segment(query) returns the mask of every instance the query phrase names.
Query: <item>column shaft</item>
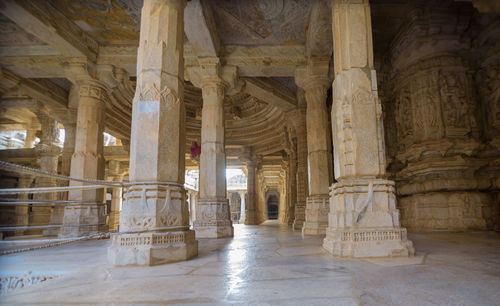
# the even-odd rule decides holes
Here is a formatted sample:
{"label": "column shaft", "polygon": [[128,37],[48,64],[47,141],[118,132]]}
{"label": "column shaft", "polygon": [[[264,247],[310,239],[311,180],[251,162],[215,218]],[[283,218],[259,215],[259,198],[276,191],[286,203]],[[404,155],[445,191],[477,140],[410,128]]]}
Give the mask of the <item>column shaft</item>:
{"label": "column shaft", "polygon": [[[109,229],[115,231],[119,229],[119,225],[120,213],[122,206],[122,188],[120,187],[113,187],[112,190],[111,209],[109,213]],[[121,181],[121,177],[119,176],[115,176],[112,181]]]}
{"label": "column shaft", "polygon": [[[57,174],[58,160],[60,149],[57,145],[59,133],[57,122],[46,113],[42,112],[38,116],[41,126],[40,142],[34,147],[37,154],[40,170]],[[61,207],[56,205],[52,207],[41,207],[34,205],[32,209],[31,221],[30,224],[37,225],[53,225],[60,224],[62,220],[62,212]],[[51,177],[38,177],[36,180],[36,187],[56,187],[56,179]],[[50,200],[57,200],[57,193],[43,193],[41,194],[35,194],[34,199],[47,201]],[[58,235],[59,229],[48,229],[43,231],[39,230],[29,231],[38,233],[42,232],[46,236]]]}
{"label": "column shaft", "polygon": [[200,198],[198,202],[196,221],[194,225],[197,237],[204,238],[216,238],[229,237],[233,236],[233,230],[230,212],[229,201],[226,196],[226,177],[225,173],[226,169],[225,151],[224,98],[224,82],[215,75],[213,79],[204,79],[202,86],[203,103],[202,114],[201,145],[200,168]]}
{"label": "column shaft", "polygon": [[[297,110],[296,123],[297,147],[297,202],[295,206],[295,218],[293,226],[293,230],[301,230],[304,222],[305,222],[305,216],[306,200],[308,193],[308,180],[307,157],[308,153],[307,148],[306,111],[305,107],[301,107]],[[305,105],[305,102],[304,92],[299,96],[299,106],[301,99]]]}
{"label": "column shaft", "polygon": [[26,135],[25,139],[24,148],[33,148],[35,140],[36,140],[36,130],[31,128],[28,128],[26,131]]}
{"label": "column shaft", "polygon": [[254,161],[249,161],[246,163],[247,167],[247,175],[248,173],[247,182],[247,192],[248,196],[246,204],[247,209],[246,214],[245,225],[253,225],[257,224],[256,205],[257,205],[256,200],[256,165]]}
{"label": "column shaft", "polygon": [[370,9],[368,0],[364,0],[357,3],[350,3],[340,0],[333,0],[333,21],[335,68],[335,80],[333,84],[333,100],[332,115],[335,173],[337,181],[331,188],[329,223],[323,247],[336,256],[357,257],[407,256],[413,254],[414,250],[411,242],[406,239],[406,229],[400,227],[399,212],[396,208],[394,182],[385,179],[385,150],[383,142],[381,107],[377,92],[372,50]]}
{"label": "column shaft", "polygon": [[294,148],[289,156],[288,179],[287,185],[288,196],[289,194],[288,201],[289,211],[287,220],[287,224],[290,225],[294,224],[296,210],[297,196],[297,155]]}
{"label": "column shaft", "polygon": [[328,116],[326,106],[327,88],[329,87],[328,70],[329,59],[311,60],[310,61],[305,71],[297,75],[296,80],[299,86],[305,90],[305,99],[307,104],[306,115],[308,159],[308,181],[309,193],[306,202],[305,217],[305,221],[302,228],[303,235],[324,235],[328,224],[328,216],[329,208],[328,201],[329,185],[332,179],[332,172],[330,144],[330,127],[328,121]]}
{"label": "column shaft", "polygon": [[240,198],[240,218],[239,223],[243,225],[246,219],[246,199],[244,190],[239,192]]}
{"label": "column shaft", "polygon": [[[96,179],[100,180],[104,179],[103,134],[104,128],[105,105],[108,99],[106,87],[100,82],[88,80],[78,86],[78,101],[77,120],[75,138],[75,148],[71,159],[70,176],[83,179]],[[103,194],[103,189],[95,189],[91,190],[73,190],[69,192],[68,199],[75,201],[90,201],[93,203],[77,203],[65,207],[63,226],[61,235],[65,237],[72,236],[80,236],[100,231],[107,230],[104,202],[102,204]],[[81,182],[72,181],[69,186],[78,186],[83,184]]]}
{"label": "column shaft", "polygon": [[[27,226],[29,223],[29,206],[27,205],[25,206],[16,206],[15,211],[16,217],[16,221],[15,226]],[[21,175],[18,180],[18,188],[30,188],[33,182],[34,177],[30,175]],[[29,200],[29,194],[20,194],[17,199],[24,200]],[[15,231],[14,235],[17,236],[23,235],[25,232],[25,230]]]}
{"label": "column shaft", "polygon": [[188,259],[198,255],[198,245],[193,231],[189,230],[189,218],[184,185],[185,133],[185,109],[183,93],[184,67],[183,57],[184,33],[184,14],[185,0],[145,0],[142,11],[140,38],[137,63],[137,87],[132,110],[132,129],[130,149],[130,167],[129,178],[132,185],[128,188],[120,219],[119,233],[112,236],[112,244],[108,251],[108,259],[112,265],[153,265]]}
{"label": "column shaft", "polygon": [[[75,142],[76,124],[66,123],[64,126],[65,134],[64,145],[61,157],[61,167],[60,171],[62,175],[70,176],[71,172],[71,162],[72,156],[75,150]],[[68,200],[68,193],[66,192],[59,197],[63,200]],[[61,182],[62,186],[69,186],[69,181]]]}

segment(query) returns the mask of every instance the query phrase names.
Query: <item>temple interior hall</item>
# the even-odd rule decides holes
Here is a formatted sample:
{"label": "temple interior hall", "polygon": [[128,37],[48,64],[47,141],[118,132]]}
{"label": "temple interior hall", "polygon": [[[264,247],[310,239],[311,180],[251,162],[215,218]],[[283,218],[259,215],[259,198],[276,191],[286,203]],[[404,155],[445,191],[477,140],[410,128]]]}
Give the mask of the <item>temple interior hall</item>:
{"label": "temple interior hall", "polygon": [[497,305],[500,298],[500,0],[1,0],[0,5],[0,305],[128,304],[247,305]]}

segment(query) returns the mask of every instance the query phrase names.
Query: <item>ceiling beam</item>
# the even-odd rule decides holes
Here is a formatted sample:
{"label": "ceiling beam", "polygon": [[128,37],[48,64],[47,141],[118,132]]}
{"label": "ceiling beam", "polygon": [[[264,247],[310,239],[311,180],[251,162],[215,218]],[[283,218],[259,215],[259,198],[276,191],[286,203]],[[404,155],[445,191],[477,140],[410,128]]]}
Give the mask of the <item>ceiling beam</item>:
{"label": "ceiling beam", "polygon": [[198,57],[217,57],[220,49],[220,43],[212,11],[210,5],[204,0],[190,0],[188,3],[184,11],[185,33],[189,42],[192,46],[195,53]]}
{"label": "ceiling beam", "polygon": [[288,88],[277,81],[272,79],[258,78],[244,78],[245,84],[244,92],[254,97],[271,105],[278,107],[283,110],[286,111],[295,109],[297,105],[297,101],[292,91]]}
{"label": "ceiling beam", "polygon": [[85,57],[92,61],[96,61],[98,49],[98,44],[78,27],[76,24],[50,5],[49,1],[23,0],[3,0],[0,5],[0,12],[15,23],[25,31],[33,35],[56,50],[62,55],[66,57]]}
{"label": "ceiling beam", "polygon": [[306,55],[308,58],[313,57],[331,57],[333,50],[333,44],[331,10],[328,5],[326,0],[317,0],[313,5],[310,18],[310,24],[308,28],[306,40]]}

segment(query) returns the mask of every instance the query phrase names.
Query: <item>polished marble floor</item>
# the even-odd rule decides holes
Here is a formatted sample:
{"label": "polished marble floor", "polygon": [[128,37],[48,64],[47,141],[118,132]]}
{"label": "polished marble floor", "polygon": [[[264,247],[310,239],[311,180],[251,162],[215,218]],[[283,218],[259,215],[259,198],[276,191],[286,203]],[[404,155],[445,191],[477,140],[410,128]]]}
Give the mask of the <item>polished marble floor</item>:
{"label": "polished marble floor", "polygon": [[26,288],[14,290],[0,296],[0,304],[108,304],[112,305],[129,304],[176,304],[325,305],[443,305],[497,305],[500,300],[500,234],[492,232],[464,233],[416,234],[410,235],[417,248],[417,256],[408,259],[384,260],[350,260],[333,258],[321,248],[322,238],[307,237],[303,239],[300,234],[271,220],[259,226],[235,225],[235,237],[231,239],[200,239],[199,256],[189,261],[151,267],[112,268],[106,262],[106,250],[110,240],[87,241],[53,248],[4,256],[0,256],[0,277],[8,275],[21,275],[31,270],[31,275],[52,275],[53,279]]}

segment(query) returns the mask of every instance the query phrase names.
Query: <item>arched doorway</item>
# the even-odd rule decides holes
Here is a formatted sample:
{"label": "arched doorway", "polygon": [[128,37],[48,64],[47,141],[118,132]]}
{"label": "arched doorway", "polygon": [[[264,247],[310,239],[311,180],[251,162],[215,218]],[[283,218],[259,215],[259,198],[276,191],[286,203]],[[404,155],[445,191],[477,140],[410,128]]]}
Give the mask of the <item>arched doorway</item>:
{"label": "arched doorway", "polygon": [[279,200],[277,196],[275,195],[270,195],[267,199],[267,211],[268,219],[272,220],[277,219],[278,219],[279,207]]}

